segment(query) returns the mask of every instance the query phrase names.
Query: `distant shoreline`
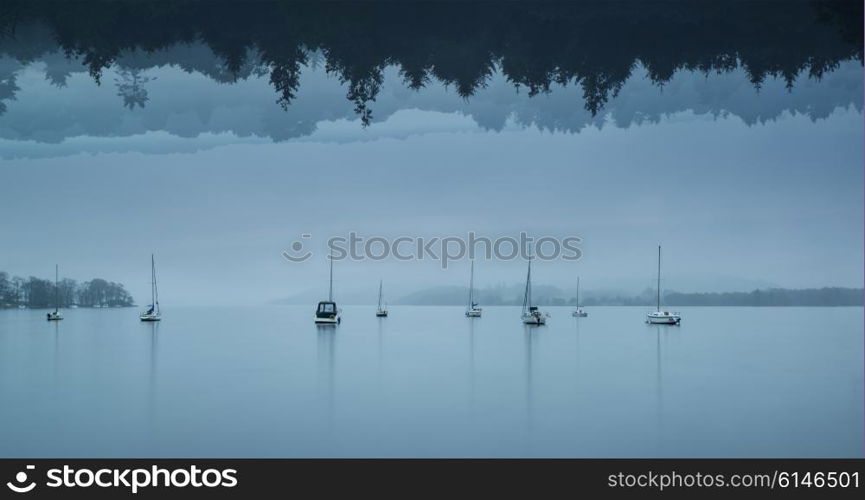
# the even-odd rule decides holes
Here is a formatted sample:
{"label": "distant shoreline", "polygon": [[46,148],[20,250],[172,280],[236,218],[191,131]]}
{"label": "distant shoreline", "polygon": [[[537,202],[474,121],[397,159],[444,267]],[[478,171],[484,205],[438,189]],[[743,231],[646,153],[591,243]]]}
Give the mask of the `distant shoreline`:
{"label": "distant shoreline", "polygon": [[[825,287],[822,288],[796,289],[773,288],[757,289],[747,292],[712,292],[684,293],[671,291],[662,294],[661,304],[669,307],[865,307],[865,288]],[[407,294],[390,303],[394,305],[427,306],[465,306],[468,288],[460,286],[443,286],[428,288]],[[588,292],[581,295],[580,306],[587,307],[601,306],[656,307],[655,290],[647,289],[641,293],[632,295],[612,292]],[[522,306],[522,301],[518,294],[520,286],[499,286],[475,290],[475,296],[481,307],[508,306]],[[575,307],[578,301],[566,291],[547,285],[535,286],[535,302],[542,307],[554,306]],[[270,302],[276,305],[312,305],[316,300],[301,295]],[[363,297],[354,296],[341,301],[345,305],[370,305],[375,303]]]}
{"label": "distant shoreline", "polygon": [[[865,303],[865,291],[861,288],[824,287],[820,288],[796,289],[775,288],[757,289],[746,292],[710,292],[686,293],[671,291],[662,293],[661,304],[671,307],[701,306],[724,307],[862,307]],[[464,287],[439,287],[422,290],[406,295],[394,303],[406,305],[464,305],[467,291]],[[654,307],[656,303],[655,290],[647,289],[640,293],[632,295],[588,291],[582,295],[581,306],[633,306]],[[535,295],[537,304],[544,306],[577,306],[577,300],[571,293],[552,286],[537,286]],[[523,302],[514,289],[506,288],[488,288],[477,291],[476,296],[481,305],[519,305]]]}
{"label": "distant shoreline", "polygon": [[[687,305],[663,304],[662,307],[672,308],[697,307],[737,307],[760,308],[799,308],[803,307],[812,308],[830,308],[865,307],[865,304],[851,305]],[[399,307],[403,306],[418,307],[465,307],[465,304],[422,304],[400,303],[399,304],[389,305],[389,307]],[[591,306],[582,305],[581,307],[612,307],[635,308],[655,308],[654,304],[635,305],[613,304],[594,304]],[[376,307],[375,303],[342,303],[341,306],[354,307]],[[493,305],[487,305],[482,307],[496,308],[498,307],[507,308],[521,307],[521,304],[495,304]],[[310,303],[283,303],[272,303],[269,305],[282,306],[310,306]],[[547,305],[543,307],[574,307],[570,305]]]}
{"label": "distant shoreline", "polygon": [[[686,307],[738,307],[761,308],[795,308],[800,307],[819,308],[828,307],[835,308],[858,307],[865,307],[865,304],[853,305],[685,305],[665,304],[661,307],[673,308]],[[590,307],[612,307],[635,308],[654,308],[655,304],[637,305],[607,304],[595,304]],[[464,307],[464,305],[452,304],[447,305],[427,304],[412,304],[402,303],[393,307],[405,306],[422,307]],[[522,307],[518,304],[498,304],[496,305],[489,305],[484,307]],[[343,304],[347,306],[375,306],[375,304]],[[544,307],[574,307],[569,305],[548,305]],[[282,304],[285,305],[307,305],[305,304]],[[588,307],[584,305],[580,307]]]}

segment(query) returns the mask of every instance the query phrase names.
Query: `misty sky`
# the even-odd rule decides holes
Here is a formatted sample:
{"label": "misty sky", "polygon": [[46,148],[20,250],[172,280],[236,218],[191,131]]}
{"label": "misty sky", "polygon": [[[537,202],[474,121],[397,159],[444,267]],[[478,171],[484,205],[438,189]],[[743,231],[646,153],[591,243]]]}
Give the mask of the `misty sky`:
{"label": "misty sky", "polygon": [[[572,288],[578,274],[586,289],[638,291],[652,285],[657,244],[664,245],[665,288],[686,291],[750,290],[756,287],[863,286],[863,176],[862,67],[856,62],[846,63],[819,82],[802,77],[790,93],[780,81],[768,81],[758,94],[740,71],[714,76],[682,72],[661,89],[651,84],[639,67],[601,118],[584,111],[579,89],[567,88],[530,98],[497,75],[469,102],[437,84],[416,93],[405,88],[395,71],[388,71],[371,126],[363,130],[345,96],[345,88],[319,68],[306,70],[296,103],[282,112],[265,77],[252,76],[234,84],[217,84],[200,74],[162,66],[144,71],[149,100],[144,108],[125,109],[113,83],[120,77],[115,67],[97,87],[81,68],[72,67],[60,88],[45,78],[52,61],[20,65],[6,58],[1,64],[19,88],[0,120],[0,269],[16,275],[50,277],[57,262],[62,275],[81,280],[97,277],[123,282],[141,304],[148,294],[149,253],[156,252],[163,304],[261,303],[314,290],[326,294],[327,266],[321,255],[326,237],[355,231],[366,236],[460,236],[472,231],[494,237],[528,234],[583,237],[581,262],[540,262],[535,269],[536,282]],[[434,262],[388,262],[337,262],[337,297],[367,291],[374,301],[379,277],[392,296],[435,285],[465,285],[469,264],[456,262],[445,272]],[[476,277],[479,287],[524,280],[525,262],[477,262]],[[290,265],[279,254],[303,233],[311,233],[316,259]]]}

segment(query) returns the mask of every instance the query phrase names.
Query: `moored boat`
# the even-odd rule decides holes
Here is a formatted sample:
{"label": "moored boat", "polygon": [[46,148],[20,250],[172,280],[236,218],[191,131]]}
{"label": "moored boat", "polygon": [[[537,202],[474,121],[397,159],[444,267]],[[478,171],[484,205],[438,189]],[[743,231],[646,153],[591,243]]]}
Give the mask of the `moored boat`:
{"label": "moored boat", "polygon": [[523,306],[523,310],[521,318],[523,323],[527,325],[545,325],[546,320],[549,316],[549,314],[543,312],[536,306],[532,305],[531,267],[532,256],[529,257],[526,285]]}
{"label": "moored boat", "polygon": [[572,314],[573,317],[587,317],[588,315],[586,311],[581,308],[580,303],[580,278],[578,277],[577,281],[576,304],[577,308]]}
{"label": "moored boat", "polygon": [[475,301],[473,292],[474,288],[473,283],[474,271],[474,263],[472,259],[471,265],[470,278],[469,293],[467,307],[465,312],[465,316],[473,318],[477,317],[481,317],[482,313],[482,308],[478,307],[478,305]]}
{"label": "moored boat", "polygon": [[679,325],[681,321],[681,317],[679,313],[660,309],[660,288],[661,266],[661,247],[659,244],[658,249],[658,262],[656,300],[656,311],[650,312],[647,315],[646,323],[651,324],[660,324]]}
{"label": "moored boat", "polygon": [[382,306],[382,282],[380,279],[380,284],[378,296],[378,304],[376,312],[376,317],[387,317],[388,315],[387,305]]}
{"label": "moored boat", "polygon": [[46,314],[47,321],[58,321],[64,319],[62,315],[59,310],[59,267],[57,264],[55,267],[55,284],[54,288],[55,294],[55,310]]}
{"label": "moored boat", "polygon": [[151,303],[147,309],[139,315],[140,321],[149,322],[161,321],[161,313],[159,307],[157,283],[155,267],[155,260],[153,254],[151,256]]}
{"label": "moored boat", "polygon": [[341,323],[340,311],[337,305],[333,299],[333,258],[332,254],[329,256],[330,264],[329,296],[327,301],[320,301],[317,306],[314,321],[316,324],[327,325],[337,325]]}

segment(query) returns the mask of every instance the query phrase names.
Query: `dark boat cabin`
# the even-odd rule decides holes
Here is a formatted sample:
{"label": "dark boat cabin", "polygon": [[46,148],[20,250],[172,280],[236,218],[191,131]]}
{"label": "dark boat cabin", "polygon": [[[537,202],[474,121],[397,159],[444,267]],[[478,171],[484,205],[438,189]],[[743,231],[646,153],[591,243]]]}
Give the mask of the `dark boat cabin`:
{"label": "dark boat cabin", "polygon": [[335,302],[327,301],[323,301],[318,304],[316,312],[316,318],[334,318],[337,313],[337,307]]}

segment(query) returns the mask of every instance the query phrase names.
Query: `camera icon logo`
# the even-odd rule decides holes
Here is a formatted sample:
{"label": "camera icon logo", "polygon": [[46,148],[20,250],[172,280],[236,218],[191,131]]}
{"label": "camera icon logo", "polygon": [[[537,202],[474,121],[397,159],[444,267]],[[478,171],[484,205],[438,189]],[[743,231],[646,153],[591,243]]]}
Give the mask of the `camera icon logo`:
{"label": "camera icon logo", "polygon": [[[17,493],[28,493],[36,487],[36,482],[31,482],[25,486],[24,484],[28,479],[27,471],[20,471],[15,476],[15,483],[11,482],[7,482],[7,487]],[[34,470],[36,466],[32,465],[26,465],[26,470]]]}
{"label": "camera icon logo", "polygon": [[291,246],[291,253],[287,250],[282,252],[282,256],[286,259],[292,262],[302,262],[308,259],[312,256],[312,252],[308,251],[304,251],[304,246],[302,240],[311,238],[312,234],[301,234],[301,240],[294,241]]}

